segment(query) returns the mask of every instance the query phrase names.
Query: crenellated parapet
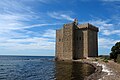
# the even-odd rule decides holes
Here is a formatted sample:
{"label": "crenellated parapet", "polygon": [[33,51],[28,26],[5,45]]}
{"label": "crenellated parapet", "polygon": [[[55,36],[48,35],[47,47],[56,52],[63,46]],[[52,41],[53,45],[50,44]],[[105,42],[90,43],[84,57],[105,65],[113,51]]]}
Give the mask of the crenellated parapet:
{"label": "crenellated parapet", "polygon": [[89,23],[84,23],[86,24],[82,24],[78,25],[79,29],[88,29],[93,30],[97,32],[100,30],[95,26],[93,26],[93,25]]}

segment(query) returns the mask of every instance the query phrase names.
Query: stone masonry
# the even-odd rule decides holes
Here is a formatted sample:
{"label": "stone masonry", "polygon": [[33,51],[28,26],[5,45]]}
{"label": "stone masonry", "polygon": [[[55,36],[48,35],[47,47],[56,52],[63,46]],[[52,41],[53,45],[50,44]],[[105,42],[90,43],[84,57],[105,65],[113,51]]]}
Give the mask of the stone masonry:
{"label": "stone masonry", "polygon": [[78,25],[78,22],[76,18],[74,21],[74,22],[68,24],[64,24],[62,29],[56,30],[56,52],[55,57],[56,55],[56,60],[71,60],[84,58],[93,57],[97,57],[98,55],[98,33],[99,29],[96,27],[88,23],[86,24],[82,24]]}

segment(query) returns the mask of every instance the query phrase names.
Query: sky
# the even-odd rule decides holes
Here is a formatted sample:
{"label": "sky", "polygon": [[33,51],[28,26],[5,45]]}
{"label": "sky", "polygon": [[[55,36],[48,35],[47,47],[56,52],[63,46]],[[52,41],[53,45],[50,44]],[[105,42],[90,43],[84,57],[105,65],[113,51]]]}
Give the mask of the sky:
{"label": "sky", "polygon": [[99,55],[107,55],[111,52],[111,48],[116,42],[120,41],[120,0],[1,0],[0,3],[0,55],[24,55],[45,56],[54,56],[55,54],[55,37],[56,29],[62,28],[63,24],[72,22],[76,17],[79,21],[79,24],[87,23],[91,23],[99,28],[98,42],[98,46],[99,52],[98,50]]}

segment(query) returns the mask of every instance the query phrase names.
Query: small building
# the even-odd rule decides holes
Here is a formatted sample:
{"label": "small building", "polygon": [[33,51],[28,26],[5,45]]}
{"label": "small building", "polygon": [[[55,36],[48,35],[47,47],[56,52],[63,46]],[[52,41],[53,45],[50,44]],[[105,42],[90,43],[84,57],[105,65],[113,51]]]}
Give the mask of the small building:
{"label": "small building", "polygon": [[74,21],[74,22],[66,24],[64,24],[62,28],[58,30],[56,30],[56,52],[55,57],[56,55],[56,60],[73,60],[85,58],[92,57],[97,57],[98,55],[98,33],[99,29],[91,24],[87,23],[88,24],[82,24],[78,25],[78,22],[76,18]]}

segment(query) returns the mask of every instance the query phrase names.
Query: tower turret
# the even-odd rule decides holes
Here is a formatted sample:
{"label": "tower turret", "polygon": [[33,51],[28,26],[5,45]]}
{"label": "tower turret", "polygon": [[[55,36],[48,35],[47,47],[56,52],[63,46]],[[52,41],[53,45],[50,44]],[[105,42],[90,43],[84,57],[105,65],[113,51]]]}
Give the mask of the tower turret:
{"label": "tower turret", "polygon": [[78,20],[75,18],[73,22],[75,25],[78,25]]}

